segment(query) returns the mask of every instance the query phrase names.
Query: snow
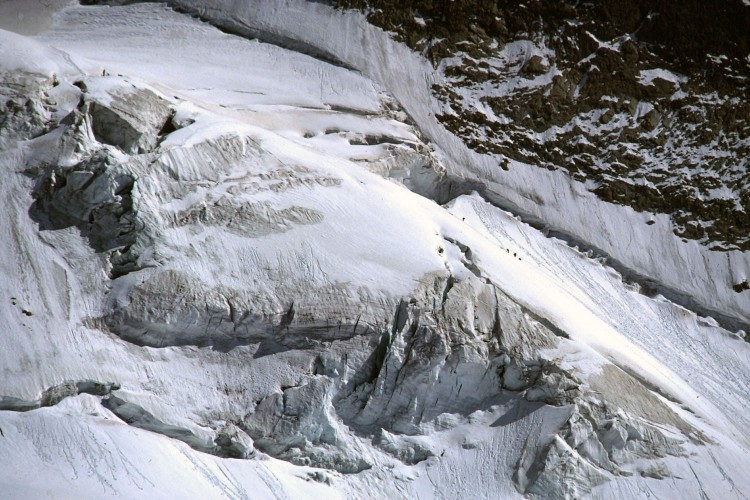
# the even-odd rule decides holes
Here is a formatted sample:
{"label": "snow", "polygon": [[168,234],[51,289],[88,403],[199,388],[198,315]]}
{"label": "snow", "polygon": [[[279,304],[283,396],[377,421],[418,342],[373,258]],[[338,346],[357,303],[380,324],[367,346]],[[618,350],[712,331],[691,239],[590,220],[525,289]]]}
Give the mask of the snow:
{"label": "snow", "polygon": [[[55,46],[86,58],[87,71],[95,74],[103,69],[112,74],[120,73],[165,87],[193,102],[240,110],[250,110],[270,104],[319,109],[342,108],[362,112],[375,112],[379,110],[378,92],[371,82],[354,72],[334,66],[320,64],[312,58],[298,53],[291,53],[275,46],[223,34],[196,20],[185,21],[185,17],[160,4],[151,4],[130,10],[127,16],[111,16],[106,8],[70,7],[57,15],[54,31],[37,37],[41,42],[54,41]],[[85,26],[87,30],[87,39],[81,39],[78,31]],[[195,71],[194,68],[206,68],[208,60],[214,71]],[[180,64],[163,64],[164,60],[178,60]],[[162,21],[157,27],[151,20],[157,17]],[[281,57],[288,62],[278,64]]]}
{"label": "snow", "polygon": [[677,74],[661,68],[654,68],[656,69],[642,70],[640,72],[638,78],[639,83],[646,85],[651,85],[654,80],[661,79],[678,85],[687,81],[687,77]]}
{"label": "snow", "polygon": [[[508,42],[504,47],[490,57],[483,58],[481,62],[489,65],[485,71],[495,76],[502,75],[507,76],[500,83],[496,80],[469,86],[457,85],[454,89],[468,101],[475,105],[480,102],[480,97],[491,95],[506,95],[516,91],[521,91],[549,85],[554,77],[561,74],[555,64],[548,64],[554,55],[552,50],[542,44],[538,45],[526,40]],[[441,60],[438,71],[443,74],[448,67],[478,63],[472,57],[464,53],[458,52],[454,56]],[[522,71],[531,58],[536,56],[550,66],[546,72],[532,77],[528,75],[521,76]]]}
{"label": "snow", "polygon": [[[637,370],[655,385],[672,392],[672,396],[698,411],[696,388],[703,387],[710,391],[699,396],[723,407],[737,403],[744,397],[740,394],[749,388],[747,379],[737,379],[738,387],[724,388],[733,392],[733,397],[727,397],[725,392],[710,394],[711,381],[700,379],[699,373],[707,373],[729,381],[734,373],[750,369],[747,344],[732,337],[717,335],[719,328],[677,305],[649,298],[623,285],[621,276],[558,240],[545,238],[542,234],[474,196],[458,198],[449,211],[497,242],[500,247],[486,250],[503,258],[502,248],[512,249],[504,256],[514,264],[506,267],[495,277],[503,288],[529,304],[533,310],[543,310],[561,326],[567,322],[577,322],[563,329],[581,335],[580,340],[604,356]],[[670,360],[675,343],[684,344],[684,350],[694,352],[696,343],[711,343],[699,352],[712,352],[715,356],[678,357]],[[744,440],[745,416],[737,416],[742,422],[723,422],[723,428],[732,430],[736,439]],[[704,409],[704,418],[721,419],[721,412],[709,407]],[[654,335],[654,331],[667,332],[673,343],[665,346],[660,335]],[[689,373],[696,375],[687,384],[680,378]],[[736,407],[724,414],[737,415],[741,408]],[[512,252],[520,255],[522,260],[513,259]],[[488,270],[497,269],[493,266],[482,266]],[[651,353],[659,353],[658,362]],[[602,293],[591,293],[594,287]]]}
{"label": "snow", "polygon": [[185,444],[145,431],[135,429],[123,423],[90,396],[67,398],[59,407],[25,414],[0,413],[0,422],[4,439],[14,443],[13,447],[0,447],[0,456],[6,465],[0,480],[4,492],[16,498],[132,497],[161,499],[194,497],[198,493],[213,497],[246,498],[344,498],[327,485],[311,481],[306,476],[313,468],[298,468],[270,459],[257,459],[250,462],[218,458],[196,453]]}
{"label": "snow", "polygon": [[[58,141],[54,135],[29,140],[3,155],[0,196],[7,213],[0,225],[0,275],[6,277],[0,312],[0,364],[3,368],[0,395],[35,400],[43,390],[67,380],[115,381],[122,386],[116,393],[162,420],[210,440],[218,425],[272,393],[303,384],[316,360],[306,349],[289,349],[261,356],[259,345],[240,345],[226,351],[190,346],[139,346],[118,337],[98,321],[117,308],[135,307],[132,291],[172,272],[190,277],[193,297],[219,297],[220,307],[233,308],[230,299],[245,298],[259,311],[282,315],[292,306],[322,322],[358,319],[383,326],[392,321],[393,308],[435,275],[450,273],[460,281],[483,280],[570,336],[543,352],[592,386],[599,380],[605,396],[619,387],[606,379],[607,367],[620,367],[654,390],[666,408],[710,439],[704,445],[683,444],[691,455],[663,457],[675,476],[668,482],[642,476],[614,477],[593,491],[604,498],[651,489],[662,497],[704,489],[719,494],[750,490],[746,474],[737,466],[750,460],[746,409],[750,402],[750,346],[711,322],[662,298],[644,296],[607,265],[528,226],[475,194],[459,196],[444,208],[354,160],[387,161],[388,146],[357,146],[351,137],[378,136],[424,147],[418,132],[384,107],[391,91],[436,145],[455,173],[485,176],[495,194],[608,250],[617,247],[616,257],[676,287],[695,291],[707,304],[746,314],[742,296],[730,301],[720,285],[728,270],[747,269],[745,253],[708,254],[697,244],[676,244],[665,218],[596,202],[585,188],[560,175],[511,162],[511,175],[500,178],[489,159],[474,155],[438,126],[426,90],[436,76],[426,63],[366,24],[358,14],[334,13],[321,4],[278,3],[291,12],[220,0],[206,9],[207,16],[228,15],[322,45],[363,74],[268,44],[236,38],[156,3],[117,8],[69,7],[58,13],[52,28],[31,39],[0,30],[2,71],[65,77],[69,94],[81,67],[92,99],[105,105],[125,89],[150,89],[176,109],[174,121],[182,125],[143,159],[118,152],[119,165],[138,174],[134,198],[140,214],[156,227],[151,267],[111,281],[106,278],[106,255],[95,253],[74,227],[42,231],[29,217],[32,185],[22,169]],[[196,451],[179,441],[125,424],[91,395],[79,394],[50,407],[23,413],[0,411],[0,487],[12,497],[106,497],[355,498],[475,497],[477,491],[506,498],[521,497],[511,479],[530,443],[550,443],[571,407],[545,405],[506,423],[516,401],[502,401],[465,416],[448,412],[436,418],[428,435],[413,437],[436,454],[412,467],[403,464],[337,422],[342,444],[367,451],[375,466],[355,474],[320,471],[261,455],[249,460],[224,459]],[[176,225],[173,221],[194,207],[216,208],[222,200],[263,210],[268,222],[233,229],[229,222]],[[178,309],[176,289],[162,289],[145,312],[160,320],[166,343],[192,327]],[[75,108],[77,99],[60,97],[58,116]],[[288,209],[306,217],[271,220]],[[683,437],[671,422],[657,422],[669,433]],[[357,357],[356,339],[340,348]],[[319,471],[331,484],[309,479]],[[530,48],[509,47],[520,55]]]}
{"label": "snow", "polygon": [[61,54],[46,46],[35,42],[28,38],[9,31],[0,30],[0,73],[6,74],[22,70],[28,73],[46,77],[50,77],[59,72],[71,69],[70,66]]}
{"label": "snow", "polygon": [[[497,167],[499,159],[475,153],[442,127],[435,115],[440,113],[440,105],[431,96],[430,86],[440,78],[429,63],[390,38],[380,30],[366,23],[361,14],[350,12],[334,12],[324,5],[300,1],[276,2],[270,8],[268,1],[240,4],[226,0],[214,1],[209,8],[197,0],[175,0],[180,6],[197,8],[209,19],[232,26],[250,26],[259,31],[300,40],[333,55],[373,79],[393,94],[440,152],[447,168],[458,177],[481,179],[492,201],[532,220],[541,220],[548,226],[599,249],[633,272],[652,278],[677,295],[688,295],[703,307],[740,319],[744,323],[750,322],[750,294],[737,294],[728,285],[729,268],[750,267],[750,254],[737,251],[715,252],[695,241],[684,242],[673,234],[672,224],[667,218],[657,217],[655,225],[645,226],[637,223],[642,217],[631,208],[602,202],[562,172],[541,170],[534,166],[510,161],[510,175]],[[350,33],[357,33],[358,45],[347,42]]]}
{"label": "snow", "polygon": [[19,34],[26,35],[32,35],[49,29],[52,24],[55,13],[65,7],[77,3],[76,0],[47,0],[35,2],[30,2],[26,0],[5,0],[0,5],[0,29],[12,31]]}

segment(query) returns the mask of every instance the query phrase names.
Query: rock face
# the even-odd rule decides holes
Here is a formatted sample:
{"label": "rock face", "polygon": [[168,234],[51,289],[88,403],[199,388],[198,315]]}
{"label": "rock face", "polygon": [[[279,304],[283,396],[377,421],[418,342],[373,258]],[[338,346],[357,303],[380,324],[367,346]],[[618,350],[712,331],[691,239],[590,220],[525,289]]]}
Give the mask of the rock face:
{"label": "rock face", "polygon": [[[424,52],[446,79],[432,88],[445,107],[439,119],[475,151],[502,155],[551,169],[563,169],[575,179],[585,181],[601,199],[649,212],[670,214],[677,236],[698,241],[716,251],[750,249],[748,179],[744,161],[750,145],[750,109],[745,99],[750,39],[740,27],[750,25],[750,10],[740,1],[724,2],[712,15],[704,15],[701,2],[620,2],[616,5],[557,3],[517,4],[513,2],[456,1],[446,5],[366,0],[335,2],[340,7],[372,10],[367,20],[391,32],[417,51]],[[716,34],[705,41],[704,32]]]}
{"label": "rock face", "polygon": [[[53,25],[34,40],[0,31],[0,87],[6,111],[0,124],[0,194],[9,214],[0,223],[0,273],[8,279],[2,310],[0,408],[0,482],[12,496],[146,496],[304,497],[473,498],[688,497],[750,490],[742,465],[750,459],[747,436],[750,379],[749,344],[719,323],[644,289],[662,277],[645,275],[632,282],[590,251],[572,246],[498,208],[497,186],[472,164],[458,171],[454,160],[462,154],[425,134],[454,134],[478,150],[443,114],[441,133],[419,120],[425,102],[409,98],[420,86],[382,86],[394,51],[420,58],[365,22],[365,16],[318,3],[281,3],[248,13],[243,6],[185,1],[181,7],[236,34],[158,4],[61,6]],[[541,139],[535,124],[515,115],[505,123],[491,101],[462,90],[489,91],[472,66],[515,86],[504,98],[519,109],[549,90],[563,100],[570,118],[581,113],[597,80],[592,69],[585,86],[549,74],[562,69],[564,43],[582,43],[588,25],[613,11],[584,6],[563,10],[574,35],[553,42],[544,37],[557,10],[458,1],[443,5],[384,4],[367,19],[387,27],[417,24],[416,34],[394,33],[439,66],[435,95],[451,91],[504,123],[507,142],[483,138],[488,155],[526,133],[531,142]],[[613,104],[595,119],[616,125],[626,111],[657,129],[663,116],[646,105]],[[654,61],[664,53],[623,39],[599,54],[598,65],[635,52]],[[299,25],[323,18],[339,26],[330,48],[313,45]],[[641,71],[643,87],[660,99],[691,86]],[[732,268],[731,294],[747,289],[746,273]],[[522,151],[546,173],[541,143]],[[683,303],[706,305],[709,284]],[[520,163],[506,159],[501,172],[517,173]],[[419,82],[419,72],[404,63],[398,69]],[[6,50],[12,44],[16,53],[33,55],[36,66]],[[352,65],[369,48],[374,61]],[[626,19],[602,27],[617,33]],[[456,115],[473,125],[470,111]],[[529,190],[531,203],[546,204]],[[720,311],[736,312],[736,301]]]}

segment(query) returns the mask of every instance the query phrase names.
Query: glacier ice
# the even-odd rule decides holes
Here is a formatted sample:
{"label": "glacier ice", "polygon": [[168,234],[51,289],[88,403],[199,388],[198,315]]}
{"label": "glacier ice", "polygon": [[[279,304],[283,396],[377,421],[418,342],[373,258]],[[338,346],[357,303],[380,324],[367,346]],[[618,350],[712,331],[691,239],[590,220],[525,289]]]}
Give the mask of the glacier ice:
{"label": "glacier ice", "polygon": [[[746,413],[750,383],[750,347],[739,336],[665,298],[642,295],[613,268],[556,238],[550,238],[497,206],[499,200],[569,230],[592,245],[609,250],[632,236],[632,248],[614,256],[652,278],[681,281],[699,304],[737,316],[748,313],[740,300],[714,290],[705,273],[718,280],[748,257],[734,254],[718,265],[691,245],[672,268],[638,260],[651,234],[632,235],[629,222],[640,215],[598,204],[568,181],[514,162],[503,181],[437,125],[422,92],[432,77],[424,63],[354,13],[339,13],[319,3],[281,2],[264,5],[179,1],[216,24],[244,27],[272,43],[235,36],[160,4],[60,7],[51,25],[32,38],[0,30],[3,118],[0,130],[1,195],[8,215],[0,222],[0,271],[5,278],[2,310],[0,408],[0,485],[13,496],[274,497],[436,497],[565,498],[682,497],[750,491],[740,466],[750,458]],[[622,234],[600,234],[591,220],[616,219]],[[656,239],[662,255],[675,255],[673,241]],[[295,39],[313,55],[290,49],[277,45]]]}

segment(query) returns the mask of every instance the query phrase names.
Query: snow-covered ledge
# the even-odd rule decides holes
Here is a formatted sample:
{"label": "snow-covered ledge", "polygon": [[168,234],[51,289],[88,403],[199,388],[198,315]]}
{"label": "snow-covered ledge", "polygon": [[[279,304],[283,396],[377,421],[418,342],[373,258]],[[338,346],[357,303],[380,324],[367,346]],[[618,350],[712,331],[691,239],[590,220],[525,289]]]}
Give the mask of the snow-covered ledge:
{"label": "snow-covered ledge", "polygon": [[559,171],[551,171],[512,161],[508,172],[500,169],[496,158],[475,153],[442,126],[435,116],[439,105],[431,94],[430,87],[439,77],[427,61],[377,27],[370,25],[361,13],[336,11],[321,3],[298,0],[171,0],[172,4],[195,12],[205,19],[224,27],[281,41],[293,41],[359,70],[388,89],[400,102],[425,134],[442,154],[442,159],[453,177],[481,180],[487,187],[485,194],[490,200],[532,220],[543,221],[548,227],[610,255],[622,268],[655,281],[674,296],[682,296],[681,302],[695,305],[700,309],[718,312],[750,325],[750,291],[736,292],[732,287],[746,279],[750,268],[750,253],[737,251],[722,252],[712,251],[695,241],[684,241],[675,235],[668,216],[637,212],[630,208],[601,201],[583,185]]}

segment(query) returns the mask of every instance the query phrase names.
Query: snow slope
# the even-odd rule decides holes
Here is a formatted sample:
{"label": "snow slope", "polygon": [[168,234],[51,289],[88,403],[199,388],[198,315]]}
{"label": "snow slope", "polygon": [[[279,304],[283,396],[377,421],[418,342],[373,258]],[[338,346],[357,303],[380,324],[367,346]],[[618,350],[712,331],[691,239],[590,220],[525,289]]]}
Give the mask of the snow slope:
{"label": "snow slope", "polygon": [[[122,7],[69,7],[58,11],[51,29],[31,38],[0,30],[0,69],[5,117],[0,134],[1,196],[8,215],[0,221],[3,286],[0,339],[0,449],[3,491],[16,498],[52,497],[405,498],[625,497],[700,498],[701,494],[742,496],[750,487],[742,466],[750,457],[745,409],[750,402],[750,347],[740,337],[666,299],[645,297],[607,265],[534,229],[473,193],[458,196],[444,207],[408,188],[429,194],[445,190],[441,159],[456,173],[457,154],[435,138],[412,90],[416,72],[393,89],[355,71],[277,46],[232,36],[157,3]],[[341,37],[354,53],[388,39],[348,20]],[[307,21],[357,18],[298,4]],[[366,69],[384,74],[395,53]],[[422,127],[442,149],[435,154],[421,137]],[[417,124],[411,126],[393,94]],[[274,7],[258,10],[280,20]]]}
{"label": "snow slope", "polygon": [[454,176],[478,180],[485,185],[487,195],[495,203],[525,217],[529,222],[540,222],[576,241],[584,242],[634,274],[654,280],[661,291],[687,304],[728,316],[746,327],[750,320],[750,295],[734,292],[732,286],[745,280],[750,261],[747,252],[733,251],[714,252],[695,241],[684,241],[673,234],[673,228],[667,216],[636,212],[630,208],[602,202],[581,183],[558,171],[548,171],[513,161],[509,162],[509,173],[499,167],[497,157],[474,153],[440,124],[435,115],[442,112],[442,105],[433,98],[429,88],[441,78],[427,61],[391,39],[381,30],[368,24],[361,13],[336,11],[318,2],[292,1],[237,2],[222,0],[207,5],[199,0],[173,0],[171,4],[186,8],[219,25],[250,34],[300,41],[359,70],[389,90],[442,153],[445,164]]}

